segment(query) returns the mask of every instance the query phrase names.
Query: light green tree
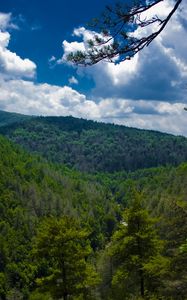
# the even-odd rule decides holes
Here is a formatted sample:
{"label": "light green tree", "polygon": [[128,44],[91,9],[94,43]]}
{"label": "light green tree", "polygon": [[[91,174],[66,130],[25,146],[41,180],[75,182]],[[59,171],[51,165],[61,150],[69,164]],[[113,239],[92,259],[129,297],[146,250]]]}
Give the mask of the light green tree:
{"label": "light green tree", "polygon": [[68,217],[64,217],[59,220],[51,217],[44,220],[40,227],[34,242],[33,250],[33,254],[37,261],[40,258],[41,264],[45,265],[45,268],[41,269],[36,281],[39,287],[46,292],[49,292],[54,299],[77,299],[90,299],[91,289],[98,283],[98,277],[92,266],[88,261],[91,250],[87,237],[87,233],[83,230],[75,219]]}

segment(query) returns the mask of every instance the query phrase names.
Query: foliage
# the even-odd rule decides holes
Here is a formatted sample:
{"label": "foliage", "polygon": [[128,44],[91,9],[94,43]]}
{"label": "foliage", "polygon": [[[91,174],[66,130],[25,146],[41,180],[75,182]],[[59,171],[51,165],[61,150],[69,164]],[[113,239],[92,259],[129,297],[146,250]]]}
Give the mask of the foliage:
{"label": "foliage", "polygon": [[69,167],[85,172],[93,173],[100,172],[111,172],[133,171],[140,169],[153,167],[170,164],[175,165],[187,160],[187,139],[183,137],[179,137],[154,131],[142,130],[130,128],[123,126],[108,124],[104,124],[71,117],[40,117],[18,124],[18,123],[0,128],[0,132],[5,135],[13,141],[23,146],[28,150],[41,155],[50,161],[61,164],[65,164]]}
{"label": "foliage", "polygon": [[0,109],[0,127],[3,126],[9,125],[11,124],[18,123],[22,121],[27,120],[32,118],[31,116],[27,116],[22,114],[6,112],[7,111],[1,111]]}
{"label": "foliage", "polygon": [[[137,189],[143,193],[143,205],[151,212],[152,216],[159,217],[159,226],[157,227],[159,235],[163,240],[166,240],[165,254],[170,261],[169,273],[165,276],[163,294],[166,299],[184,299],[187,292],[187,285],[186,276],[187,270],[186,265],[186,254],[181,252],[181,247],[185,245],[187,233],[187,220],[186,205],[187,201],[186,194],[187,166],[185,162],[177,168],[170,167],[164,168],[145,170],[143,172],[138,171],[131,175],[132,181],[131,179],[131,184],[135,185]],[[116,192],[118,201],[130,204],[130,196],[127,187],[124,183],[121,183]]]}
{"label": "foliage", "polygon": [[115,271],[112,280],[113,285],[118,292],[124,293],[124,298],[129,297],[129,293],[132,294],[143,297],[158,294],[162,286],[160,279],[166,274],[168,267],[168,260],[161,255],[163,248],[163,243],[156,232],[154,225],[156,221],[150,217],[147,210],[142,208],[141,199],[141,195],[140,195],[134,191],[133,200],[131,207],[125,211],[120,227],[114,234],[111,247],[111,254],[113,258],[113,262]]}
{"label": "foliage", "polygon": [[[68,282],[73,288],[71,299],[75,300],[92,299],[96,300],[138,299],[140,292],[140,269],[144,275],[145,297],[150,299],[185,300],[187,292],[187,259],[186,250],[187,224],[187,162],[177,166],[162,166],[158,168],[138,169],[140,160],[146,159],[148,168],[152,165],[154,151],[158,163],[164,165],[169,162],[174,165],[186,159],[186,139],[156,132],[150,132],[99,123],[69,117],[65,118],[33,118],[20,124],[16,123],[2,128],[3,133],[30,149],[45,156],[48,160],[37,155],[31,155],[4,137],[0,137],[0,294],[2,300],[15,299],[48,299],[57,297],[58,290],[52,278],[62,279],[59,258],[64,247],[57,247],[64,237],[76,235],[76,242],[72,241],[64,251],[69,265],[75,265],[75,272]],[[127,151],[120,157],[116,155],[120,143],[131,153],[134,161],[126,157]],[[70,156],[67,161],[73,168],[70,169],[62,163],[66,152],[61,150],[67,145]],[[136,246],[139,239],[144,250],[141,259]],[[101,281],[96,288],[91,285],[98,283],[95,273],[95,264],[100,275]],[[74,168],[85,168],[97,173],[81,173]],[[40,290],[46,280],[51,294]],[[87,145],[87,155],[76,148],[80,142],[83,148]],[[144,145],[140,157],[135,150],[140,144]],[[142,226],[138,232],[136,225],[137,218]],[[49,228],[58,228],[55,236]],[[133,163],[135,172],[125,172],[126,168],[133,169]],[[56,163],[60,157],[60,164],[52,164],[53,156]],[[122,172],[106,173],[109,168],[112,172],[118,169]],[[79,276],[84,279],[77,284],[76,280]],[[127,223],[133,226],[123,226]],[[135,189],[138,194],[131,192]],[[101,157],[100,163],[97,157]],[[123,251],[125,248],[126,258]]]}
{"label": "foliage", "polygon": [[[90,25],[91,29],[94,30],[93,34],[93,38],[87,41],[86,51],[82,51],[72,52],[67,55],[67,60],[79,65],[93,65],[104,59],[109,62],[122,61],[129,59],[151,43],[164,29],[170,20],[173,14],[175,13],[182,1],[183,0],[175,0],[171,11],[164,17],[160,17],[156,15],[150,16],[153,8],[164,0],[150,0],[146,1],[142,0],[129,1],[117,2],[116,5],[108,5],[100,18],[94,18]],[[140,30],[138,37],[133,33],[137,28]],[[148,17],[145,17],[146,12]],[[155,24],[158,26],[151,26]],[[145,28],[147,30],[141,30]]]}
{"label": "foliage", "polygon": [[[112,195],[108,189],[102,186],[93,177],[90,181],[80,174],[54,165],[49,164],[40,157],[32,156],[28,154],[17,146],[12,144],[2,137],[0,137],[0,200],[0,294],[3,300],[15,288],[26,299],[28,299],[28,295],[35,287],[34,283],[37,270],[36,266],[32,264],[31,254],[32,244],[32,237],[35,236],[37,226],[43,218],[50,215],[56,217],[66,215],[77,217],[88,231],[89,229],[89,238],[92,246],[96,249],[102,247],[106,240],[110,235],[106,233],[108,226],[108,220],[112,214],[115,223],[117,222],[116,215],[118,208],[113,199]],[[109,229],[111,235],[111,226]]]}
{"label": "foliage", "polygon": [[58,220],[54,218],[45,219],[40,227],[34,243],[33,254],[36,259],[36,263],[46,260],[46,264],[49,265],[47,273],[42,275],[38,274],[37,283],[45,290],[50,292],[54,299],[60,299],[62,296],[64,300],[69,299],[77,295],[83,295],[85,300],[87,299],[88,291],[97,284],[97,276],[92,266],[88,261],[88,258],[91,253],[91,249],[87,237],[88,235],[73,218],[65,217]]}
{"label": "foliage", "polygon": [[40,293],[37,289],[32,293],[31,294],[29,298],[29,300],[52,300],[51,296],[47,293],[41,292]]}

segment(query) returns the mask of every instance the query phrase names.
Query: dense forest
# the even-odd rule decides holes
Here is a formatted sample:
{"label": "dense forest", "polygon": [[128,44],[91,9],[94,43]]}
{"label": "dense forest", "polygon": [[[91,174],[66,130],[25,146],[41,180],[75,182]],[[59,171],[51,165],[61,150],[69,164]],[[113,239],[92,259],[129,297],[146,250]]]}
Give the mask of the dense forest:
{"label": "dense forest", "polygon": [[0,110],[0,127],[3,126],[9,125],[12,124],[23,121],[28,120],[32,118],[32,116],[29,116],[16,113],[11,113]]}
{"label": "dense forest", "polygon": [[36,117],[29,120],[19,121],[0,127],[0,133],[6,136],[13,141],[21,145],[26,149],[34,153],[40,154],[50,161],[67,165],[69,167],[85,172],[107,172],[132,171],[139,169],[166,165],[170,164],[175,165],[187,160],[187,139],[183,137],[166,134],[154,131],[143,130],[110,124],[99,123],[82,119],[78,119],[71,117]]}
{"label": "dense forest", "polygon": [[51,300],[55,299],[90,300],[157,299],[187,299],[187,165],[186,161],[187,149],[187,140],[183,137],[177,137],[157,132],[129,128],[121,126],[103,124],[74,118],[36,117],[20,120],[20,116],[8,114],[6,123],[6,114],[0,132],[7,137],[0,136],[0,299],[5,300],[19,299],[28,300]]}

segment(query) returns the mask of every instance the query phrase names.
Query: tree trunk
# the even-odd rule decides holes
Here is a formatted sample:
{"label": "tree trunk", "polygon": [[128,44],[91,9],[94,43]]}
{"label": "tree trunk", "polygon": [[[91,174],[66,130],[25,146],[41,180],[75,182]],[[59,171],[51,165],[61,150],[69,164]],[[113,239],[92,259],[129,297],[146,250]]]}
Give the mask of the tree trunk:
{"label": "tree trunk", "polygon": [[[140,293],[142,298],[144,298],[145,293],[144,288],[144,276],[142,268],[142,254],[141,243],[139,237],[137,239],[138,246],[138,250],[140,259],[140,268],[139,272],[140,278]],[[138,233],[140,229],[139,219],[138,222]]]}
{"label": "tree trunk", "polygon": [[141,296],[143,299],[145,294],[144,285],[144,279],[143,272],[144,271],[140,270],[140,288]]}
{"label": "tree trunk", "polygon": [[64,260],[62,260],[62,271],[63,283],[64,287],[63,296],[63,300],[67,300],[68,298],[67,283],[66,269]]}

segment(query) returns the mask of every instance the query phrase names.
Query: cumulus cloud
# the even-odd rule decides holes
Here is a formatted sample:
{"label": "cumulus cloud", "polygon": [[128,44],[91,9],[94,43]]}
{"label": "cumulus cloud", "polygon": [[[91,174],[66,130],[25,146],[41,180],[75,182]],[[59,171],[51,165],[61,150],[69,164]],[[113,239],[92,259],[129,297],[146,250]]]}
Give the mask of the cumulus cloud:
{"label": "cumulus cloud", "polygon": [[186,112],[183,110],[184,106],[181,102],[175,103],[157,101],[135,100],[122,98],[118,99],[114,98],[100,98],[97,103],[93,100],[67,86],[61,87],[48,84],[36,84],[31,81],[17,80],[8,80],[0,79],[0,87],[1,91],[0,96],[0,109],[17,112],[25,114],[40,115],[50,115],[65,116],[69,115],[106,122],[111,122],[124,125],[142,128],[158,130],[178,134],[182,134],[187,135],[186,120]]}
{"label": "cumulus cloud", "polygon": [[11,36],[7,29],[14,26],[11,22],[11,14],[4,14],[0,13],[0,68],[1,76],[5,76],[7,78],[17,78],[24,77],[33,78],[35,74],[36,68],[36,64],[27,58],[23,59],[20,56],[13,52],[8,49],[9,44]]}
{"label": "cumulus cloud", "polygon": [[[58,64],[67,63],[66,56],[72,52],[80,51],[84,52],[85,51],[90,50],[90,48],[89,41],[94,39],[97,35],[98,38],[100,38],[105,41],[106,39],[106,45],[109,44],[111,44],[113,42],[113,38],[109,39],[110,37],[108,36],[106,37],[103,35],[94,31],[89,30],[83,27],[79,27],[74,29],[72,36],[76,38],[82,39],[81,43],[80,41],[67,42],[69,41],[65,40],[62,43],[62,47],[64,51],[64,53],[61,59],[57,60],[57,62]],[[101,46],[98,46],[98,48],[101,48]]]}
{"label": "cumulus cloud", "polygon": [[186,122],[186,113],[184,110],[184,105],[181,103],[171,103],[167,102],[155,101],[135,100],[117,99],[111,98],[113,99],[102,99],[98,104],[100,115],[101,120],[105,122],[111,122],[117,124],[140,128],[145,129],[157,130],[171,133],[175,134],[180,135],[180,134],[187,135]]}
{"label": "cumulus cloud", "polygon": [[98,113],[96,104],[92,101],[86,98],[86,96],[78,92],[67,86],[61,87],[53,85],[45,84],[36,84],[31,81],[19,80],[10,80],[6,81],[2,78],[0,81],[0,87],[1,91],[0,96],[0,109],[4,109],[8,111],[13,111],[22,113],[26,114],[43,115],[73,115],[77,117],[94,118]]}
{"label": "cumulus cloud", "polygon": [[64,56],[63,54],[62,58],[58,59],[57,62],[58,64],[62,64],[62,63],[66,62],[66,57],[69,53],[77,51],[83,51],[85,50],[85,46],[84,42],[71,42],[69,43],[68,41],[64,40],[62,44],[62,46],[64,50]]}
{"label": "cumulus cloud", "polygon": [[[95,87],[92,93],[98,97],[107,97],[111,96],[118,97],[126,97],[137,100],[138,99],[173,101],[178,101],[178,98],[185,102],[185,97],[184,92],[181,88],[182,83],[187,80],[187,54],[186,56],[187,40],[183,38],[187,33],[187,27],[184,23],[183,14],[186,8],[186,3],[182,11],[178,10],[162,33],[150,46],[139,53],[130,61],[111,63],[101,62],[94,66],[85,69],[77,72],[84,73],[85,76],[90,75],[95,82]],[[71,42],[63,41],[63,48],[64,52],[63,59],[58,62],[64,62],[65,55],[70,52],[78,50],[85,50],[87,46],[87,42],[95,33],[82,27],[74,30],[74,37],[79,37],[80,41],[75,41]],[[165,0],[153,8],[141,18],[150,17],[156,14],[161,18],[166,16],[172,9],[173,0]],[[139,28],[132,34],[138,37],[148,34],[158,26],[154,24],[149,27]]]}

